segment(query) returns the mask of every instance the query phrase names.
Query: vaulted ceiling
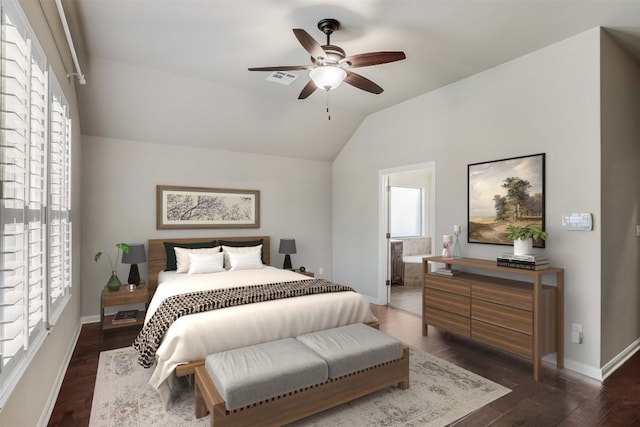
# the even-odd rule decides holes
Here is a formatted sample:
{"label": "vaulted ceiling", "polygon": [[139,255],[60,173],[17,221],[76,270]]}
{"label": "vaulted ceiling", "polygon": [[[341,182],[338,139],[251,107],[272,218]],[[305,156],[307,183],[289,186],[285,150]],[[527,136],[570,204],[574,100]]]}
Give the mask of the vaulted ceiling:
{"label": "vaulted ceiling", "polygon": [[[275,0],[63,0],[87,84],[79,87],[82,133],[94,136],[326,160],[334,159],[366,116],[599,26],[603,26],[627,49],[640,59],[640,1],[607,0],[591,1],[468,0],[351,0],[347,1]],[[293,72],[299,76],[290,86],[267,81],[268,72],[248,72],[247,67],[310,64],[310,57],[294,36],[291,28],[302,28],[323,45],[326,37],[316,27],[322,18],[337,18],[342,26],[330,39],[349,55],[382,50],[403,50],[407,60],[353,70],[382,86],[385,92],[377,96],[345,84],[328,93],[318,90],[305,100],[296,99],[309,78],[306,71]]]}

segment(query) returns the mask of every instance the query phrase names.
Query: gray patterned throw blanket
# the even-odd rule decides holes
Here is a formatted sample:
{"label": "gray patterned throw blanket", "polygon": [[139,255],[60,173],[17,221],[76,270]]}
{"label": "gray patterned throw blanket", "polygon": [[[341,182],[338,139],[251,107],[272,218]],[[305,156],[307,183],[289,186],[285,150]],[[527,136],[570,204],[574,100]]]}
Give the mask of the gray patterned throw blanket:
{"label": "gray patterned throw blanket", "polygon": [[309,280],[293,281],[219,289],[187,293],[168,297],[163,301],[133,342],[133,346],[139,353],[138,360],[139,364],[146,368],[151,367],[154,362],[156,352],[161,343],[165,333],[174,321],[183,316],[228,307],[300,296],[325,293],[351,291],[355,292],[353,288],[333,283],[323,279],[307,279]]}

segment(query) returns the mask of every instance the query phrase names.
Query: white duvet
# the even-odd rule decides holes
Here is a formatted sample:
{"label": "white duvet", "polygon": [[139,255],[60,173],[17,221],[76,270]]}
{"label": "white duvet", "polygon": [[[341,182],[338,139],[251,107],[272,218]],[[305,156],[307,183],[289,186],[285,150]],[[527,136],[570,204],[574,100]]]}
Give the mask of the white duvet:
{"label": "white duvet", "polygon": [[[331,328],[354,323],[369,323],[377,320],[370,310],[369,301],[363,296],[354,292],[337,292],[282,299],[214,310],[181,317],[170,326],[156,354],[156,365],[149,384],[158,391],[166,408],[170,407],[172,398],[172,386],[176,365],[205,358],[208,354]],[[246,285],[310,279],[309,277],[290,271],[269,267],[259,269],[230,271],[198,275],[176,274],[166,278],[158,287],[148,308],[145,323],[149,320],[162,301],[169,296],[196,291]]]}

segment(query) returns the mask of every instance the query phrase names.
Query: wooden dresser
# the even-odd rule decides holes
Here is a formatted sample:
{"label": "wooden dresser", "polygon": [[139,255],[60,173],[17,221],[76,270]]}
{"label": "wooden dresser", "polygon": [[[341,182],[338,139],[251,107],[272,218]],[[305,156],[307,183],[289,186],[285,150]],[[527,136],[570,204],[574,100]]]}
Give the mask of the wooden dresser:
{"label": "wooden dresser", "polygon": [[[534,365],[534,379],[539,380],[541,356],[557,351],[557,368],[563,368],[563,292],[564,270],[560,268],[550,268],[536,271],[522,270],[497,266],[495,261],[468,258],[456,259],[444,259],[440,257],[431,257],[423,260],[423,336],[427,336],[429,325],[496,347],[533,361]],[[521,275],[525,281],[507,279],[467,272],[451,277],[430,272],[429,262],[443,263],[467,269],[495,272],[506,272]],[[556,286],[542,285],[542,276],[556,275]]]}

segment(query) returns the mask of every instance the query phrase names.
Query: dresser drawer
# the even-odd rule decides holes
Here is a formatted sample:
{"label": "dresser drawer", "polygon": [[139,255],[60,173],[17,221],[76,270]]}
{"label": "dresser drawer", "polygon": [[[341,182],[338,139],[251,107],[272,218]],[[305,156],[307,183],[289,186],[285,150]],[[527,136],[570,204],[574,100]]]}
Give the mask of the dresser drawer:
{"label": "dresser drawer", "polygon": [[424,288],[424,305],[451,312],[466,317],[470,317],[470,298],[430,288]]}
{"label": "dresser drawer", "polygon": [[459,295],[470,297],[470,286],[468,282],[434,275],[425,275],[425,287],[441,290]]}
{"label": "dresser drawer", "polygon": [[502,327],[529,335],[533,334],[532,325],[533,319],[532,312],[474,299],[472,302],[472,319]]}
{"label": "dresser drawer", "polygon": [[476,340],[499,348],[529,359],[533,359],[533,340],[532,336],[510,330],[476,320],[472,320],[471,327],[472,330],[471,337]]}
{"label": "dresser drawer", "polygon": [[470,317],[461,316],[447,311],[440,310],[432,307],[425,307],[425,317],[423,320],[426,324],[434,326],[465,337],[470,337]]}
{"label": "dresser drawer", "polygon": [[480,283],[473,283],[472,290],[473,298],[524,310],[532,311],[533,307],[533,295],[531,291],[527,289],[519,289],[515,287],[509,287],[496,285],[492,285]]}

